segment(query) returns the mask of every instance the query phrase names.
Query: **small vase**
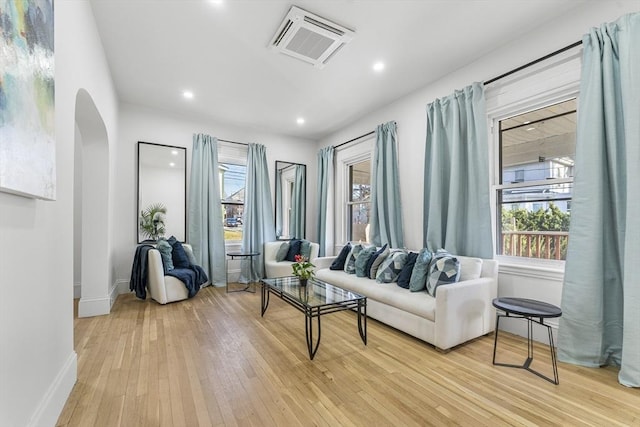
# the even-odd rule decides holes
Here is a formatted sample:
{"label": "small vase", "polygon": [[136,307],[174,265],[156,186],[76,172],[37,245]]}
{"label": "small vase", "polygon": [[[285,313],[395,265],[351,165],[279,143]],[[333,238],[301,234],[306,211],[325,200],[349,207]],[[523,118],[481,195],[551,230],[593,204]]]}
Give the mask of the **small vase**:
{"label": "small vase", "polygon": [[308,279],[306,279],[300,278],[299,281],[301,286],[307,286]]}

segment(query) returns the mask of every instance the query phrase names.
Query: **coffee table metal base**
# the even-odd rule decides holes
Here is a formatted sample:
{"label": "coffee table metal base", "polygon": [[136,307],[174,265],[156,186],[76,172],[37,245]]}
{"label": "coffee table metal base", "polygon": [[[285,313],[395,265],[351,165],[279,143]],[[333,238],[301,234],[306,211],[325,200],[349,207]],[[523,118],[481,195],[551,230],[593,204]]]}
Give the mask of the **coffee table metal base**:
{"label": "coffee table metal base", "polygon": [[[305,328],[306,342],[310,360],[313,360],[319,348],[321,336],[321,319],[322,315],[347,310],[355,310],[357,314],[357,322],[359,334],[364,344],[367,345],[367,327],[366,298],[355,301],[348,301],[325,305],[318,307],[310,307],[302,304],[298,301],[285,293],[272,288],[261,282],[261,316],[264,316],[269,304],[269,297],[272,292],[284,301],[305,314]],[[317,336],[314,341],[313,319],[317,318]]]}

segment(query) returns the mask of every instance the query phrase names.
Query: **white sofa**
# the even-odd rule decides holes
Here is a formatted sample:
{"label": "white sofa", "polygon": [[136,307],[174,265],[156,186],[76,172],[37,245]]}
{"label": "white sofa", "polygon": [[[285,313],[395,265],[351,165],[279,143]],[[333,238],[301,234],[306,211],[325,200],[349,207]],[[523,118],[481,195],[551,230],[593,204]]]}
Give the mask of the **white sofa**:
{"label": "white sofa", "polygon": [[[292,276],[292,268],[291,266],[292,262],[288,261],[276,261],[276,255],[278,250],[285,241],[275,241],[273,242],[266,242],[264,245],[264,259],[266,278],[270,278]],[[319,244],[311,242],[311,253],[309,258],[311,262],[318,257],[319,251]]]}
{"label": "white sofa", "polygon": [[[374,280],[329,269],[334,257],[317,258],[313,262],[316,266],[316,278],[333,285],[367,296],[367,312],[368,316],[434,345],[439,350],[446,351],[457,345],[491,332],[495,329],[495,310],[492,305],[492,300],[497,297],[498,261],[458,256],[461,266],[460,282],[438,287],[435,298],[430,296],[426,291],[415,292],[399,287],[396,282],[390,283],[378,283]],[[469,277],[469,272],[474,270],[474,263],[476,271],[481,270],[478,278]],[[478,269],[478,261],[482,265]]]}
{"label": "white sofa", "polygon": [[[147,289],[151,298],[161,304],[165,304],[176,301],[184,300],[188,298],[188,291],[184,283],[177,278],[172,276],[165,276],[164,271],[161,254],[157,249],[150,249],[148,252],[148,268]],[[188,245],[183,243],[183,246],[190,246]]]}

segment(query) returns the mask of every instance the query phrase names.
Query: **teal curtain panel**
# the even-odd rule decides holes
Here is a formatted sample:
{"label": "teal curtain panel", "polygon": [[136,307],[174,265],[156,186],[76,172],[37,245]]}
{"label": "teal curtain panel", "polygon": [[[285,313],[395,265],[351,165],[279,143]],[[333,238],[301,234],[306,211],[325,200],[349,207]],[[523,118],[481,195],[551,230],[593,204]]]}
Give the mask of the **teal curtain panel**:
{"label": "teal curtain panel", "polygon": [[494,253],[491,226],[490,209],[487,119],[483,86],[480,82],[473,84],[448,96],[427,105],[427,128],[425,153],[423,231],[424,245],[433,252],[444,248],[452,254],[492,259]]}
{"label": "teal curtain panel", "polygon": [[640,13],[634,13],[593,29],[583,37],[583,56],[578,115],[574,187],[568,248],[562,297],[563,316],[560,320],[558,358],[562,361],[585,366],[598,367],[604,365],[620,366],[619,382],[625,386],[640,387],[640,100]]}
{"label": "teal curtain panel", "polygon": [[325,256],[333,253],[331,246],[333,243],[333,223],[332,218],[333,206],[332,202],[333,194],[334,158],[335,150],[333,146],[321,148],[317,155],[318,174],[317,185],[317,194],[318,200],[317,213],[318,211],[316,233],[319,245],[319,256]]}
{"label": "teal curtain panel", "polygon": [[204,269],[210,279],[211,284],[218,286],[226,285],[224,232],[221,205],[220,186],[220,178],[218,162],[217,139],[209,135],[199,134],[193,134],[193,144],[188,203],[188,241],[192,246],[197,263]]}
{"label": "teal curtain panel", "polygon": [[305,223],[306,209],[306,197],[305,193],[306,185],[306,171],[304,165],[295,165],[295,179],[293,187],[291,206],[291,210],[290,231],[291,237],[302,239],[306,237]]}

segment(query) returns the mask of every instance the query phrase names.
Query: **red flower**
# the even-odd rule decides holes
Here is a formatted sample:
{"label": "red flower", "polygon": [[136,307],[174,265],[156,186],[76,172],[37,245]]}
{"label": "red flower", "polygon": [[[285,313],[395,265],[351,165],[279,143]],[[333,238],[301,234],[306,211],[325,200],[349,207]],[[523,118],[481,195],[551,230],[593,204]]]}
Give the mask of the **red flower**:
{"label": "red flower", "polygon": [[295,262],[299,262],[303,261],[303,256],[298,254],[294,256]]}

